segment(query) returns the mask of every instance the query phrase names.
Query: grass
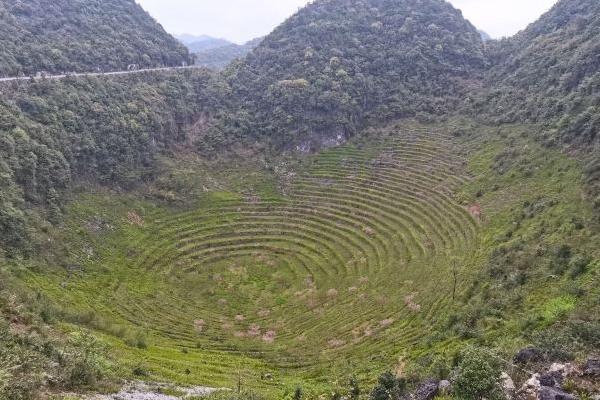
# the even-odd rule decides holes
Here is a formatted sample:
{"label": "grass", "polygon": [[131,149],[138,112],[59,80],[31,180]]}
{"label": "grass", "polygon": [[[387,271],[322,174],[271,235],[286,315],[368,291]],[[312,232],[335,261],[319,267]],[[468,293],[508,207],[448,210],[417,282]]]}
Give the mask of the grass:
{"label": "grass", "polygon": [[568,295],[555,298],[550,300],[544,305],[541,313],[543,317],[545,323],[550,324],[555,322],[566,315],[575,308],[576,304],[576,298]]}
{"label": "grass", "polygon": [[[498,283],[485,275],[482,287],[477,285],[494,249],[519,241],[539,243],[540,223],[551,224],[542,240],[550,248],[570,237],[574,249],[586,248],[593,236],[588,230],[578,230],[562,222],[586,217],[589,209],[581,197],[580,166],[568,157],[536,146],[518,134],[524,128],[517,127],[507,135],[452,137],[453,125],[425,127],[411,124],[387,128],[376,138],[370,137],[265,171],[257,166],[214,170],[196,161],[165,166],[168,172],[149,193],[150,199],[112,193],[80,194],[69,209],[65,228],[54,234],[58,245],[45,262],[56,267],[41,269],[32,264],[22,275],[28,286],[44,294],[63,317],[65,331],[82,324],[94,329],[118,360],[119,375],[130,378],[219,387],[245,387],[277,399],[302,385],[307,399],[328,392],[354,374],[366,388],[384,370],[418,362],[431,354],[449,357],[467,341],[447,326],[448,317],[467,308],[462,302],[470,296],[485,304],[485,293]],[[551,281],[544,266],[535,264],[528,279],[543,279],[544,285],[525,284],[510,294],[520,294],[521,305],[512,307],[513,315],[486,315],[482,320],[484,339],[511,350],[521,343],[520,326],[534,312],[549,326],[579,308],[581,301],[561,292],[569,277]],[[522,149],[522,153],[506,155],[507,143]],[[483,212],[481,219],[468,213],[476,203]],[[543,210],[529,219],[521,216],[537,207]],[[587,283],[597,267],[577,278]],[[589,246],[589,254],[597,261],[597,251]]]}
{"label": "grass", "polygon": [[[553,324],[560,324],[572,315],[589,315],[593,318],[597,305],[592,305],[594,286],[591,280],[593,273],[590,269],[581,277],[574,279],[575,273],[569,273],[570,264],[581,255],[597,261],[600,257],[597,246],[598,229],[592,221],[592,210],[588,200],[583,196],[582,167],[580,162],[555,150],[544,148],[534,142],[529,133],[534,127],[512,126],[499,129],[492,129],[484,141],[468,142],[475,143],[470,160],[470,169],[477,178],[470,184],[464,186],[459,196],[476,200],[483,209],[485,228],[482,232],[482,248],[488,250],[488,259],[482,266],[478,281],[483,283],[473,290],[468,303],[479,305],[469,309],[471,313],[487,314],[479,325],[485,333],[483,339],[511,352],[528,343],[531,331],[545,328],[552,329]],[[564,258],[558,256],[562,247],[568,249],[570,254]],[[575,288],[578,295],[569,294]]]}

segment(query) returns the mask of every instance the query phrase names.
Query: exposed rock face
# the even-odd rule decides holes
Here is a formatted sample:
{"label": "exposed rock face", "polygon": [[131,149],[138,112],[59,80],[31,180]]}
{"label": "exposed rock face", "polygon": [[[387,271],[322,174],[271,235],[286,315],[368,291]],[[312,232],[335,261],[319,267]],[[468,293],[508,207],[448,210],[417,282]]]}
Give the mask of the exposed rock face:
{"label": "exposed rock face", "polygon": [[503,372],[501,376],[502,382],[502,388],[503,392],[508,400],[513,399],[515,398],[516,392],[516,387],[513,380],[512,379],[508,374]]}
{"label": "exposed rock face", "polygon": [[532,375],[518,392],[520,398],[526,399],[551,400],[572,400],[577,399],[577,396],[568,393],[563,390],[561,386],[566,378],[576,375],[577,371],[574,365],[567,363],[568,364],[553,363],[545,372]]}
{"label": "exposed rock face", "polygon": [[[177,387],[170,385],[158,383],[153,383],[133,382],[123,387],[119,393],[108,395],[100,395],[88,396],[86,400],[179,400],[189,398],[194,398],[206,396],[218,390],[213,388],[203,387]],[[166,395],[162,393],[167,389],[172,389],[178,392],[181,392],[181,396]]]}
{"label": "exposed rock face", "polygon": [[433,400],[438,393],[439,387],[439,381],[434,379],[430,379],[419,386],[415,392],[414,397],[415,400]]}
{"label": "exposed rock face", "polygon": [[539,381],[541,385],[542,386],[551,387],[560,386],[562,383],[564,377],[558,372],[550,372],[548,373],[543,374],[539,377]]}
{"label": "exposed rock face", "polygon": [[540,376],[539,374],[534,374],[525,382],[519,391],[519,393],[522,397],[527,398],[536,397],[540,390],[541,389]]}
{"label": "exposed rock face", "polygon": [[576,369],[574,365],[569,363],[564,364],[558,363],[553,363],[549,369],[549,373],[555,375],[553,376],[558,376],[562,377],[562,379],[571,375],[576,372]]}
{"label": "exposed rock face", "polygon": [[438,394],[442,396],[450,395],[450,394],[452,390],[452,385],[450,381],[446,380],[443,380],[439,382],[438,387]]}
{"label": "exposed rock face", "polygon": [[590,358],[585,364],[583,373],[587,376],[600,376],[600,358]]}
{"label": "exposed rock face", "polygon": [[579,398],[566,392],[560,389],[545,386],[540,389],[538,396],[538,400],[576,400]]}

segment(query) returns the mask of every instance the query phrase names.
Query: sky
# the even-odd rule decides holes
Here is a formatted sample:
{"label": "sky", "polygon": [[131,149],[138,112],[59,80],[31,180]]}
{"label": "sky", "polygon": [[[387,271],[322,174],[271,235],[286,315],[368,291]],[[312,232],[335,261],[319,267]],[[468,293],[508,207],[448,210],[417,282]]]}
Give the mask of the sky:
{"label": "sky", "polygon": [[[189,34],[200,35],[205,34],[215,37],[228,39],[238,44],[267,34],[309,1],[305,0],[142,0],[136,0],[172,34]],[[473,23],[477,28],[485,31],[494,38],[499,38],[512,35],[523,29],[551,7],[558,0],[448,0],[456,7],[463,11],[463,15]]]}

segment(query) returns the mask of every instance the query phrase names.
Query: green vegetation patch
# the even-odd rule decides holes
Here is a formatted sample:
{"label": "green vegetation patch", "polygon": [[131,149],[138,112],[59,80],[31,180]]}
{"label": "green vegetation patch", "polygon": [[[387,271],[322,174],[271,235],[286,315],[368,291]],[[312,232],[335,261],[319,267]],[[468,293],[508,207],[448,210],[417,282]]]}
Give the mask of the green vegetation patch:
{"label": "green vegetation patch", "polygon": [[542,310],[542,315],[546,323],[551,324],[555,322],[559,319],[564,317],[571,311],[575,309],[576,303],[576,299],[572,296],[564,296],[555,298],[547,302],[544,306]]}
{"label": "green vegetation patch", "polygon": [[[475,259],[479,224],[450,194],[468,180],[462,160],[453,153],[453,138],[420,127],[408,130],[392,127],[380,138],[372,137],[326,151],[302,161],[279,160],[278,166],[271,169],[280,183],[274,185],[269,173],[256,168],[217,170],[180,175],[189,185],[220,182],[205,193],[178,193],[179,201],[142,200],[109,192],[81,196],[70,208],[65,228],[59,231],[66,246],[53,251],[57,266],[50,271],[27,272],[25,279],[31,287],[46,294],[63,320],[95,329],[116,351],[124,374],[132,378],[235,387],[241,377],[243,384],[266,391],[293,390],[302,381],[305,393],[320,394],[335,381],[344,381],[353,373],[363,382],[373,381],[378,370],[425,352],[431,342],[423,339],[424,330],[438,334],[442,317],[464,289]],[[180,170],[168,168],[165,173],[175,176]],[[185,160],[179,166],[183,171],[191,166]],[[298,166],[289,174],[291,164]]]}
{"label": "green vegetation patch", "polygon": [[[55,268],[20,270],[28,286],[46,296],[57,319],[68,322],[65,331],[83,325],[93,329],[118,357],[118,374],[133,379],[256,390],[268,397],[293,396],[299,385],[307,399],[332,391],[342,392],[351,375],[361,388],[374,383],[381,370],[390,369],[400,373],[446,377],[453,359],[468,342],[492,344],[508,354],[584,309],[595,310],[591,296],[598,257],[593,241],[595,233],[585,222],[592,211],[581,195],[581,166],[564,155],[536,146],[521,135],[528,127],[512,127],[492,136],[486,127],[455,134],[455,125],[429,126],[407,123],[368,134],[348,144],[297,160],[281,158],[240,167],[218,168],[189,159],[163,166],[164,178],[142,192],[147,199],[110,192],[80,195],[69,209],[64,229],[49,233],[66,244],[47,253]],[[171,199],[156,196],[156,188],[182,180]],[[594,340],[591,333],[580,342]]]}

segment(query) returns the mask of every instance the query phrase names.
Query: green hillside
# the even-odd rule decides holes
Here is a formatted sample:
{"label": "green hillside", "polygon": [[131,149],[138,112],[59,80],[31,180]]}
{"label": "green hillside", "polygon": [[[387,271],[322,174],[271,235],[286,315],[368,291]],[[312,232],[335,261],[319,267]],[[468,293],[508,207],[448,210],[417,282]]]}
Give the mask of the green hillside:
{"label": "green hillside", "polygon": [[526,121],[540,124],[546,128],[542,138],[548,142],[561,145],[575,144],[582,147],[597,144],[600,125],[597,93],[600,82],[600,65],[597,60],[600,49],[600,4],[593,0],[560,0],[556,6],[525,30],[514,37],[490,45],[490,54],[493,66],[488,74],[487,83],[489,94],[481,100],[481,107],[488,110],[498,122]]}
{"label": "green hillside", "polygon": [[202,66],[215,70],[222,70],[232,62],[237,59],[243,58],[257,46],[259,45],[263,38],[256,38],[242,45],[231,43],[224,45],[199,51],[194,53],[195,63]]}
{"label": "green hillside", "polygon": [[[600,225],[600,162],[598,157],[597,26],[600,10],[594,1],[561,0],[550,12],[512,39],[483,42],[479,31],[443,0],[316,0],[287,20],[250,52],[218,73],[207,69],[2,83],[0,106],[0,400],[79,399],[84,393],[115,392],[126,382],[142,381],[236,389],[206,399],[401,400],[432,379],[451,379],[454,391],[437,399],[475,400],[499,398],[501,372],[507,372],[518,386],[556,361],[580,365],[600,350]],[[107,60],[106,69],[129,63],[155,65],[181,62],[188,54],[132,1],[70,3],[48,5],[45,18],[39,3],[12,2],[0,15],[1,26],[19,35],[1,35],[11,55],[75,54],[66,65],[87,70],[81,51]],[[599,383],[577,372],[555,386],[584,400],[600,393]],[[60,71],[64,65],[6,57],[3,62],[16,73],[25,65]],[[48,20],[65,22],[63,35],[35,37]],[[515,354],[523,348],[534,348],[535,360],[515,366]],[[182,396],[182,386],[161,393]],[[67,31],[80,38],[71,44]]]}
{"label": "green hillside", "polygon": [[0,96],[0,170],[3,184],[0,193],[0,251],[10,256],[35,252],[36,241],[32,239],[40,228],[33,225],[47,223],[60,224],[65,197],[74,182],[99,182],[111,187],[130,188],[156,175],[156,157],[175,146],[188,147],[194,146],[184,126],[192,121],[195,115],[215,110],[221,100],[213,95],[211,72],[199,70],[189,74],[173,73],[115,78],[81,78],[58,81],[42,81],[5,88]]}
{"label": "green hillside", "polygon": [[[81,314],[91,311],[108,323],[109,331],[118,330],[113,324],[141,329],[147,336],[148,350],[134,356],[145,354],[144,359],[152,373],[183,381],[232,385],[238,362],[252,370],[253,386],[259,384],[261,374],[270,373],[279,376],[269,386],[303,378],[327,384],[326,368],[343,354],[346,364],[338,367],[368,377],[404,352],[409,357],[425,345],[421,333],[451,306],[451,284],[441,277],[449,271],[446,257],[454,256],[461,265],[461,275],[471,271],[476,257],[478,225],[449,194],[469,178],[459,157],[451,153],[451,138],[441,135],[429,136],[423,128],[409,129],[391,128],[388,138],[363,146],[349,145],[323,153],[308,161],[282,195],[265,187],[242,187],[243,193],[215,193],[200,199],[199,205],[186,211],[169,211],[136,202],[123,204],[120,212],[97,196],[86,198],[72,214],[78,216],[70,230],[84,233],[70,245],[71,263],[80,265],[84,275],[69,277],[58,269],[50,276],[31,275],[27,280],[65,308],[74,307]],[[115,231],[82,232],[91,212],[104,214]],[[375,350],[389,354],[372,363],[360,363]],[[133,213],[139,214],[143,224],[124,222]],[[86,262],[86,249],[92,248],[94,256]],[[194,372],[187,377],[184,372],[187,367]],[[458,291],[464,291],[464,276]],[[232,168],[228,174],[241,173]]]}
{"label": "green hillside", "polygon": [[[301,385],[308,399],[333,390],[346,391],[345,380],[354,375],[366,391],[382,370],[402,368],[414,378],[445,375],[452,367],[452,358],[464,345],[477,343],[499,349],[505,359],[532,342],[546,351],[557,350],[580,357],[595,348],[596,335],[579,329],[586,325],[591,333],[599,326],[596,279],[598,275],[597,228],[590,222],[591,205],[582,199],[582,165],[576,161],[521,137],[530,128],[507,125],[497,137],[494,129],[462,120],[442,125],[401,124],[368,133],[346,145],[306,158],[276,159],[264,162],[236,161],[237,166],[180,159],[147,191],[126,196],[96,188],[93,194],[79,194],[67,209],[64,227],[48,232],[56,245],[43,250],[46,266],[21,270],[21,279],[36,293],[43,293],[46,312],[67,324],[62,328],[74,332],[81,326],[93,329],[117,355],[118,375],[135,379],[140,370],[148,380],[230,387],[235,387],[241,373],[244,387],[277,399]],[[188,201],[168,205],[143,196],[170,188]],[[556,340],[545,342],[547,335],[557,335]]]}
{"label": "green hillside", "polygon": [[510,122],[525,122],[538,124],[536,136],[549,146],[568,148],[587,160],[586,174],[587,194],[595,204],[596,216],[600,213],[600,185],[597,171],[600,164],[598,153],[600,126],[598,92],[600,81],[600,72],[598,60],[600,37],[600,4],[595,1],[561,0],[547,13],[525,30],[514,37],[490,44],[488,50],[492,66],[487,74],[485,89],[476,95],[471,112],[485,116],[485,120],[500,124]]}
{"label": "green hillside", "polygon": [[335,0],[313,2],[286,21],[265,38],[258,47],[241,62],[226,70],[224,75],[242,109],[236,116],[237,124],[245,128],[243,136],[269,135],[275,143],[285,147],[318,148],[325,144],[334,144],[355,133],[368,121],[379,122],[401,117],[440,115],[453,109],[471,85],[476,84],[486,65],[482,40],[476,29],[450,4],[440,0],[398,0],[363,1]]}
{"label": "green hillside", "polygon": [[59,73],[66,72],[89,72],[99,70],[124,70],[132,63],[141,67],[166,66],[178,66],[190,60],[187,50],[172,37],[133,0],[58,0],[54,1],[42,0],[29,0],[27,1],[0,1],[0,76],[34,75],[39,72]]}

